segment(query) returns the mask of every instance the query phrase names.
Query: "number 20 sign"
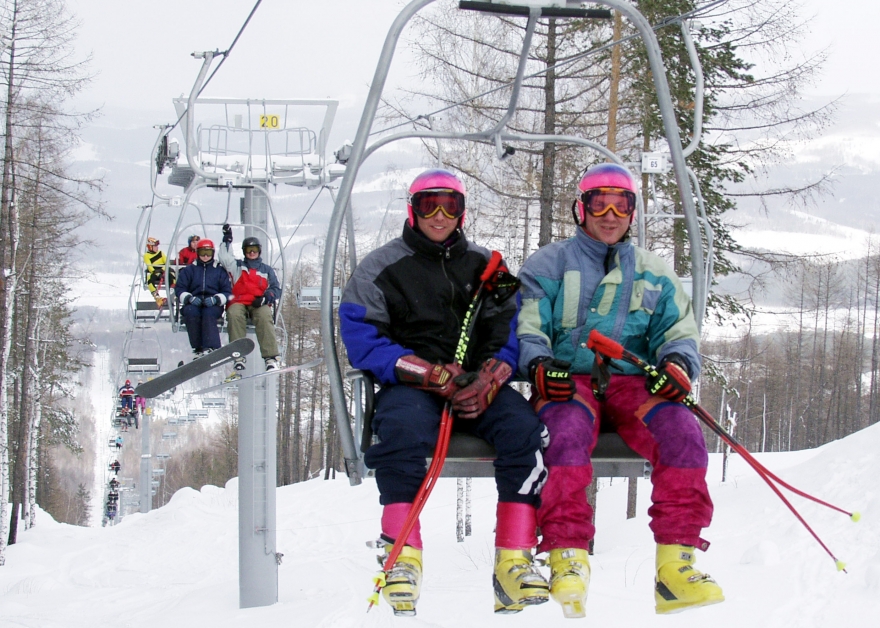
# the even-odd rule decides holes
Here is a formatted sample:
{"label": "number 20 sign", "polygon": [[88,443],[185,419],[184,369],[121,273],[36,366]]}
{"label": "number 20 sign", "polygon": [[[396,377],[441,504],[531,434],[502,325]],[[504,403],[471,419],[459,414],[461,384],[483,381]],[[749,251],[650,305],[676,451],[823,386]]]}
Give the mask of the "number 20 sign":
{"label": "number 20 sign", "polygon": [[276,129],[280,127],[279,115],[268,115],[264,114],[260,116],[260,128]]}

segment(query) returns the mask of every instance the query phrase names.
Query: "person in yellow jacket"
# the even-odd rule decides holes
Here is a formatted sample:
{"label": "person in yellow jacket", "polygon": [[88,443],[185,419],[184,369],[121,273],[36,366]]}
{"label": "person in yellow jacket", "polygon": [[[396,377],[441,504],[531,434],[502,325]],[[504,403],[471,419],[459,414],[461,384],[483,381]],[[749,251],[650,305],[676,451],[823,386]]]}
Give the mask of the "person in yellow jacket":
{"label": "person in yellow jacket", "polygon": [[[167,263],[167,259],[164,253],[159,248],[160,241],[152,236],[147,239],[146,250],[143,256],[145,267],[145,280],[146,286],[160,308],[167,305],[167,298],[160,296],[158,290],[164,283],[165,267]],[[171,285],[173,287],[177,278],[173,269],[169,273]]]}

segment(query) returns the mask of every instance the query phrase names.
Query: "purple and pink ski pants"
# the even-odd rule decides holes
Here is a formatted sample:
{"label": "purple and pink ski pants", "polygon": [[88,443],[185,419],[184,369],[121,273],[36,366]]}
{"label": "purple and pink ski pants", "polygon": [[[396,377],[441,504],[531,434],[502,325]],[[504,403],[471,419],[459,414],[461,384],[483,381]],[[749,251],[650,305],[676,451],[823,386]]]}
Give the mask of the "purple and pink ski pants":
{"label": "purple and pink ski pants", "polygon": [[652,505],[648,511],[655,540],[658,544],[683,544],[705,549],[709,544],[700,538],[701,529],[710,525],[713,508],[705,480],[708,457],[704,438],[696,418],[685,406],[647,393],[643,376],[616,375],[612,377],[603,403],[593,397],[590,376],[574,375],[577,391],[573,400],[562,403],[539,401],[536,406],[539,417],[550,431],[550,443],[543,456],[550,475],[541,494],[538,521],[542,536],[539,552],[557,548],[587,548],[595,533],[592,507],[587,503],[586,490],[593,477],[591,455],[596,445],[601,423],[603,429],[616,431],[629,446],[652,464]]}

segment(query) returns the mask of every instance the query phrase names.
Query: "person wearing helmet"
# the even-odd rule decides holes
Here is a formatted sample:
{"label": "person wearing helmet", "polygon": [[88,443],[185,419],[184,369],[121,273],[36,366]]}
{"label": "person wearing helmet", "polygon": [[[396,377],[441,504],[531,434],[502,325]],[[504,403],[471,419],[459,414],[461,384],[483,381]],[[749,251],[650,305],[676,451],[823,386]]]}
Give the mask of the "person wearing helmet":
{"label": "person wearing helmet", "polygon": [[131,384],[130,380],[126,380],[123,386],[120,387],[118,394],[120,405],[120,410],[119,415],[124,416],[130,413],[134,407],[135,391]]}
{"label": "person wearing helmet", "polygon": [[[543,535],[540,550],[549,552],[551,596],[562,605],[566,617],[583,617],[590,572],[587,552],[594,534],[593,513],[585,492],[592,479],[591,455],[601,427],[616,430],[626,443],[653,465],[651,527],[656,544],[655,611],[662,614],[724,601],[720,587],[707,575],[693,569],[695,547],[705,551],[710,544],[699,536],[710,523],[713,507],[706,484],[707,450],[699,424],[682,402],[700,372],[699,337],[690,299],[677,276],[662,258],[632,244],[630,230],[636,208],[637,187],[627,169],[615,164],[601,164],[587,169],[579,181],[572,208],[578,228],[573,238],[543,246],[528,258],[520,271],[522,307],[516,330],[520,345],[519,372],[533,383],[535,408],[550,432],[550,442],[544,453],[549,473],[537,518]],[[646,377],[643,371],[621,361],[614,363],[624,373],[607,377],[607,370],[587,347],[587,337],[594,328],[651,364],[658,365],[657,374]]]}
{"label": "person wearing helmet", "polygon": [[[167,259],[164,253],[159,249],[160,241],[153,237],[148,237],[146,244],[146,251],[143,256],[145,267],[145,284],[159,307],[160,308],[167,306],[167,299],[159,295],[158,289],[164,285],[165,277],[165,268],[167,263]],[[172,288],[176,281],[174,269],[169,270],[169,276]]]}
{"label": "person wearing helmet", "polygon": [[[353,367],[368,371],[382,384],[371,425],[381,441],[367,450],[364,463],[374,470],[383,508],[381,540],[388,552],[397,538],[426,473],[426,458],[433,454],[444,404],[451,403],[458,428],[483,438],[496,447],[495,477],[498,493],[494,579],[495,612],[512,613],[548,601],[548,583],[533,564],[532,551],[537,542],[535,519],[539,493],[545,474],[541,451],[543,428],[526,399],[507,384],[516,365],[517,346],[511,330],[517,315],[516,298],[486,299],[476,321],[466,355],[459,365],[454,359],[463,321],[491,252],[468,241],[462,229],[466,212],[464,184],[451,172],[435,169],[419,174],[409,188],[408,212],[401,236],[368,254],[354,271],[343,292],[339,310],[341,335]],[[422,571],[422,540],[417,523],[387,578],[382,594],[397,614],[414,614],[419,595]]]}
{"label": "person wearing helmet", "polygon": [[195,234],[188,237],[188,245],[180,250],[177,259],[177,264],[181,266],[185,266],[195,262],[198,260],[197,248],[197,244],[201,237]]}
{"label": "person wearing helmet", "polygon": [[[227,309],[228,332],[230,342],[246,336],[247,319],[252,318],[266,371],[276,370],[280,368],[279,353],[274,326],[274,307],[281,295],[281,290],[274,268],[262,262],[261,255],[262,248],[260,241],[255,237],[246,237],[242,242],[243,260],[236,259],[230,248],[233,239],[231,227],[227,224],[223,224],[223,242],[219,254],[220,262],[232,276],[232,298]],[[242,357],[235,360],[233,364],[233,371],[227,379],[231,380],[238,379],[245,367],[246,358]]]}
{"label": "person wearing helmet", "polygon": [[231,286],[227,271],[216,261],[214,243],[208,239],[200,239],[197,243],[196,251],[198,256],[198,261],[182,268],[176,284],[175,291],[180,308],[180,315],[185,324],[190,344],[196,358],[219,348],[221,344],[218,322],[231,295]]}

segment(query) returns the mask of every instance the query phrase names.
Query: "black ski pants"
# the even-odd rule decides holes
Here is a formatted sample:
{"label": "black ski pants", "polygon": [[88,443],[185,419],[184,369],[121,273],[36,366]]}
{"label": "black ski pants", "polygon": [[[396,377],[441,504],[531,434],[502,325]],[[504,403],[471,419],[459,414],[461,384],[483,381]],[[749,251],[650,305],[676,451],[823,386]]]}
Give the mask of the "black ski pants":
{"label": "black ski pants", "polygon": [[[412,503],[427,472],[427,458],[432,456],[438,435],[444,400],[439,396],[404,385],[385,386],[377,393],[375,414],[372,421],[373,432],[378,435],[380,442],[370,447],[365,455],[366,466],[374,470],[382,504]],[[515,502],[539,506],[539,492],[546,478],[541,450],[543,427],[528,401],[516,391],[505,384],[487,410],[479,418],[470,420],[454,418],[453,430],[467,432],[484,439],[495,447],[497,455],[494,465],[499,502]]]}

